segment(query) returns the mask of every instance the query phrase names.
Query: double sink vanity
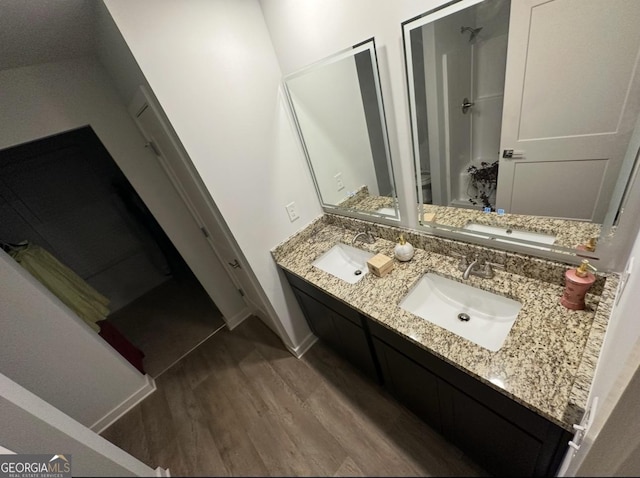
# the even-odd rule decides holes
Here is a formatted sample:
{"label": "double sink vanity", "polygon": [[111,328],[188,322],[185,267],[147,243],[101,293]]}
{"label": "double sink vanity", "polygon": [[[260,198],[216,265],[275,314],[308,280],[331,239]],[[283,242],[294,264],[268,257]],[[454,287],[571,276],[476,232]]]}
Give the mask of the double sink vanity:
{"label": "double sink vanity", "polygon": [[[289,282],[313,333],[348,359],[491,473],[509,475],[554,475],[573,438],[579,446],[585,429],[575,428],[589,413],[588,397],[618,285],[616,273],[600,273],[586,298],[586,310],[568,310],[560,304],[566,270],[588,257],[600,270],[620,272],[625,252],[625,225],[640,148],[640,105],[625,98],[638,98],[640,76],[636,67],[640,43],[637,27],[629,19],[639,17],[640,3],[630,2],[603,9],[601,1],[580,1],[580,16],[570,0],[515,2],[507,0],[438,1],[434,9],[406,20],[397,28],[402,37],[404,73],[407,91],[380,82],[375,38],[367,39],[285,76],[283,89],[324,215],[274,249],[273,256]],[[396,124],[397,142],[411,141],[412,155],[391,154],[382,90],[391,91],[391,102],[408,100],[408,131]],[[380,278],[367,272],[367,260],[379,252],[391,258],[400,233],[416,248],[409,262],[394,261],[394,270]],[[574,109],[565,106],[578,90],[590,99]],[[397,190],[395,174],[405,170],[404,187]],[[387,44],[383,58],[397,49]],[[601,71],[612,73],[602,82]],[[415,173],[407,184],[406,171]]]}
{"label": "double sink vanity", "polygon": [[[278,265],[282,268],[313,332],[390,392],[394,396],[493,474],[550,475],[556,472],[576,423],[581,420],[617,285],[617,276],[600,274],[587,297],[587,310],[571,311],[559,304],[567,265],[350,218],[326,214],[271,251]],[[408,262],[394,261],[394,270],[382,278],[367,272],[366,260],[378,252],[393,258],[395,240],[401,231],[416,248],[414,257]],[[466,273],[474,267],[460,268],[464,257],[488,264],[492,278]],[[375,242],[354,240],[367,227]]]}

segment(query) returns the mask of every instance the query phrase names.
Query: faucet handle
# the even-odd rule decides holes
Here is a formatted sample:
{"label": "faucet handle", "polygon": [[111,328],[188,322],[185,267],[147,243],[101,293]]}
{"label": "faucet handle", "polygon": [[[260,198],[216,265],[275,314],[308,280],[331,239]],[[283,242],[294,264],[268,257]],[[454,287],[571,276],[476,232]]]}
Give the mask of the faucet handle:
{"label": "faucet handle", "polygon": [[451,256],[460,259],[460,265],[464,267],[466,267],[468,264],[468,259],[466,255],[458,253],[453,252],[452,251]]}

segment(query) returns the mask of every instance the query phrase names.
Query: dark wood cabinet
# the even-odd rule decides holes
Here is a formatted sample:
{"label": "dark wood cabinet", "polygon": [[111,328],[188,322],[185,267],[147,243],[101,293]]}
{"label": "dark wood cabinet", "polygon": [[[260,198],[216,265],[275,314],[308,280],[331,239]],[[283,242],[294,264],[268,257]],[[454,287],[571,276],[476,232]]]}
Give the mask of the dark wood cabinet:
{"label": "dark wood cabinet", "polygon": [[497,475],[506,476],[531,476],[540,475],[536,471],[537,462],[543,447],[543,442],[504,418],[486,406],[459,390],[440,380],[440,397],[445,417],[444,435],[488,470]]}
{"label": "dark wood cabinet", "polygon": [[374,337],[373,342],[376,354],[380,364],[384,384],[387,389],[400,401],[437,431],[442,432],[441,416],[440,412],[437,377],[426,369],[378,339]]}
{"label": "dark wood cabinet", "polygon": [[341,341],[338,334],[338,330],[335,325],[334,317],[335,313],[331,309],[304,293],[293,287],[293,291],[305,315],[308,324],[312,331],[316,336],[329,344],[333,347],[340,347]]}
{"label": "dark wood cabinet", "polygon": [[380,362],[385,384],[393,394],[409,408],[437,429],[447,438],[491,473],[500,476],[553,476],[559,465],[571,434],[553,423],[427,351],[409,342],[398,334],[369,319],[368,327]]}
{"label": "dark wood cabinet", "polygon": [[378,368],[371,350],[369,335],[365,329],[364,318],[354,310],[311,285],[292,275],[287,273],[288,279],[292,286],[293,291],[304,313],[311,330],[321,339],[371,378],[380,383]]}
{"label": "dark wood cabinet", "polygon": [[553,476],[558,468],[571,436],[569,432],[482,382],[375,321],[362,316],[355,310],[293,274],[285,272],[313,332],[338,352],[370,376],[382,383],[396,398],[490,472],[495,475],[514,476]]}

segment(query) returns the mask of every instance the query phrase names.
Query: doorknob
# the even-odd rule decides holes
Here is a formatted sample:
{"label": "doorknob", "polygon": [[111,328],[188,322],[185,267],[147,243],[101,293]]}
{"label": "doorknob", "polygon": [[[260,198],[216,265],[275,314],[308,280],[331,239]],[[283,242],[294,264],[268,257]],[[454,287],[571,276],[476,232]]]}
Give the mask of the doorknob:
{"label": "doorknob", "polygon": [[504,149],[502,154],[502,158],[507,159],[524,159],[525,157],[525,151],[519,150],[508,149]]}
{"label": "doorknob", "polygon": [[470,102],[468,98],[465,97],[463,100],[461,107],[462,113],[465,114],[473,107],[475,103],[474,102]]}
{"label": "doorknob", "polygon": [[235,269],[240,268],[241,268],[241,266],[236,258],[233,262],[228,262],[229,266],[230,266]]}

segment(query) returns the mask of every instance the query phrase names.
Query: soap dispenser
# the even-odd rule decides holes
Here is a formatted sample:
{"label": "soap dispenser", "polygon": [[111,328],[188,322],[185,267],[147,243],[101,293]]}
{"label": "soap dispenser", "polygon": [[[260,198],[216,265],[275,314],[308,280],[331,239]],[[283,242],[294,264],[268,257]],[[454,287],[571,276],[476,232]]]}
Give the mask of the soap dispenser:
{"label": "soap dispenser", "polygon": [[592,286],[595,281],[595,275],[588,270],[590,269],[595,272],[596,268],[589,264],[589,261],[585,259],[577,269],[570,269],[565,272],[565,290],[559,302],[568,309],[577,310],[582,310],[586,308],[584,299],[588,289]]}
{"label": "soap dispenser", "polygon": [[399,238],[399,242],[396,245],[394,249],[394,254],[397,260],[405,262],[411,260],[414,255],[414,249],[412,245],[403,238],[405,237],[401,234]]}
{"label": "soap dispenser", "polygon": [[578,250],[592,252],[594,252],[596,248],[597,242],[597,238],[592,237],[586,242],[588,243],[578,245],[576,248]]}

